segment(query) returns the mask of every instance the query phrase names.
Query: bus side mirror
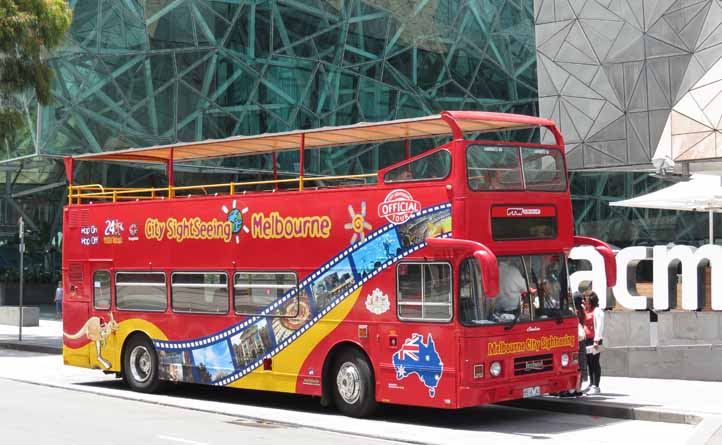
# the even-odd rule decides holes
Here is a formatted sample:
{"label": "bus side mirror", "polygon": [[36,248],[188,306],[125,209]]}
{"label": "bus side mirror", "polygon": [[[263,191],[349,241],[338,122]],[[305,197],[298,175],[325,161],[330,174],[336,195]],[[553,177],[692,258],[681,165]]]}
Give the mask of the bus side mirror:
{"label": "bus side mirror", "polygon": [[589,245],[593,246],[598,253],[602,255],[604,262],[607,285],[609,288],[616,286],[617,276],[616,258],[611,248],[604,242],[594,238],[581,236],[573,236],[574,246]]}
{"label": "bus side mirror", "polygon": [[497,258],[490,250],[476,250],[473,255],[478,262],[482,273],[482,282],[485,295],[490,298],[496,297],[499,291],[499,272]]}

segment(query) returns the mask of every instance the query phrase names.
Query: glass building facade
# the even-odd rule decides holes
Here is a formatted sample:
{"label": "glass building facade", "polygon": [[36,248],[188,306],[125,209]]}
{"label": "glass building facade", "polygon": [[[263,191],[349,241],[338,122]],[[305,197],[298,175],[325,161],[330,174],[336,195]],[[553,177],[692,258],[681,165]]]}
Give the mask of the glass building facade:
{"label": "glass building facade", "polygon": [[[80,0],[73,2],[74,18],[70,33],[63,47],[55,52],[51,62],[57,78],[53,88],[56,105],[40,111],[37,151],[43,154],[62,155],[298,129],[428,115],[446,109],[477,109],[537,114],[536,71],[532,3],[528,1],[398,0],[213,1],[169,0],[126,1]],[[21,144],[11,156],[27,153]]]}
{"label": "glass building facade", "polygon": [[[5,200],[2,221],[10,238],[18,211],[24,211],[34,234],[45,231],[38,245],[58,255],[60,213],[64,198],[62,156],[161,144],[428,115],[447,109],[476,109],[537,115],[538,111],[533,5],[530,0],[208,0],[69,0],[75,16],[65,42],[49,56],[55,75],[52,106],[38,109],[31,97],[25,97],[26,124],[2,152],[10,194],[25,193],[21,198]],[[361,173],[395,163],[404,156],[403,147],[371,146],[324,152],[308,156],[306,171],[327,174]],[[164,172],[107,166],[89,168],[79,163],[75,172],[75,181],[108,183],[118,185],[163,184]],[[270,158],[256,157],[214,162],[210,168],[180,171],[176,182],[226,179],[223,174],[239,179],[239,170],[271,171]],[[290,153],[279,157],[280,170],[298,171],[298,155]],[[430,146],[413,143],[412,155]]]}

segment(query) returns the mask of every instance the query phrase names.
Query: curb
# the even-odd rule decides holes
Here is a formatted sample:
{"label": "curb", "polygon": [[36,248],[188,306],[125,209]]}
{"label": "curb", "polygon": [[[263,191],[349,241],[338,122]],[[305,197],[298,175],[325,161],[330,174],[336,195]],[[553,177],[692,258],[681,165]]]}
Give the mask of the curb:
{"label": "curb", "polygon": [[631,420],[637,420],[683,424],[696,425],[703,421],[703,417],[695,414],[655,409],[644,408],[622,403],[567,400],[545,397],[506,402],[502,404],[519,408],[550,411]]}
{"label": "curb", "polygon": [[62,355],[63,351],[62,347],[51,346],[20,342],[0,342],[0,349],[8,349],[32,352],[44,353],[45,354]]}

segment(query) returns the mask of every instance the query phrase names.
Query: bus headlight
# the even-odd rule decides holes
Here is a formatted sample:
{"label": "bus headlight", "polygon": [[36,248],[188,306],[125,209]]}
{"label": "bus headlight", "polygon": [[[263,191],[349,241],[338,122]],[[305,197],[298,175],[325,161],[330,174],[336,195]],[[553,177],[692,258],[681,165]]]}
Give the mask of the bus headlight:
{"label": "bus headlight", "polygon": [[562,353],[561,356],[561,363],[562,367],[567,367],[569,364],[569,355],[566,353]]}
{"label": "bus headlight", "polygon": [[501,363],[497,361],[496,361],[491,364],[491,365],[489,369],[490,374],[494,377],[498,377],[501,373],[502,369]]}

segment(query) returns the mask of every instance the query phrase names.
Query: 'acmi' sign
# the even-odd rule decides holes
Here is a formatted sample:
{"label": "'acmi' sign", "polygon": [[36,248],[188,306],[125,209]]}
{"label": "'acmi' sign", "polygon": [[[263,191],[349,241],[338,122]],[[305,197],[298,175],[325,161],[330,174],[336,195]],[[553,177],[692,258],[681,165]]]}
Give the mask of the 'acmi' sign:
{"label": "'acmi' sign", "polygon": [[[677,299],[674,277],[677,273],[677,265],[682,264],[682,309],[693,311],[705,307],[705,290],[699,286],[698,273],[701,267],[707,266],[711,267],[711,309],[722,310],[722,246],[712,245],[705,245],[699,248],[678,245],[670,248],[666,246],[645,247],[641,246],[622,249],[616,254],[617,272],[617,284],[612,288],[617,304],[629,309],[640,310],[652,308],[656,310],[666,310],[675,308]],[[575,291],[582,281],[591,281],[598,294],[601,308],[609,308],[614,303],[607,299],[606,292],[598,292],[607,287],[604,262],[601,255],[591,246],[580,246],[572,249],[569,258],[575,260],[585,260],[591,263],[591,270],[578,271],[570,275],[570,286]],[[636,292],[636,267],[642,260],[653,260],[653,297],[640,295]]]}

